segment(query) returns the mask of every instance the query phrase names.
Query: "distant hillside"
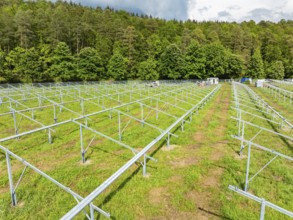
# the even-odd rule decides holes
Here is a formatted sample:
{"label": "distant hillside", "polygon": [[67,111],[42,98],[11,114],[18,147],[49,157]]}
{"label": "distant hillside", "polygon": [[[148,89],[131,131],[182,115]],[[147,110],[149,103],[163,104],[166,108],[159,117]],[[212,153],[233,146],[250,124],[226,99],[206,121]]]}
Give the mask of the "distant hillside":
{"label": "distant hillside", "polygon": [[253,21],[239,23],[215,22],[178,21],[174,20],[168,21],[149,17],[139,12],[131,14],[124,11],[118,11],[108,8],[92,8],[60,1],[54,3],[41,0],[34,1],[14,0],[1,0],[0,5],[0,81],[9,82],[32,82],[55,81],[90,80],[102,80],[113,79],[117,80],[134,79],[198,79],[210,76],[217,76],[221,78],[236,78],[244,75],[256,78],[293,78],[293,20],[283,20],[278,23],[263,21],[257,24]]}

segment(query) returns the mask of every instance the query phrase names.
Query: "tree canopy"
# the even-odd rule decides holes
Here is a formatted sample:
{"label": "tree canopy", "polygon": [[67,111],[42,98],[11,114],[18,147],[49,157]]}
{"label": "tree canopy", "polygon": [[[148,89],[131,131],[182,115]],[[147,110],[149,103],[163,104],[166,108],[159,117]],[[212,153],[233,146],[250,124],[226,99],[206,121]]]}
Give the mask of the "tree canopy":
{"label": "tree canopy", "polygon": [[40,0],[29,1],[21,0],[14,0],[0,2],[0,82],[29,82],[89,80],[102,80],[113,79],[117,80],[136,79],[201,79],[211,76],[216,76],[222,78],[235,78],[243,76],[249,76],[257,78],[293,78],[293,20],[282,20],[277,23],[262,21],[258,23],[251,21],[244,21],[240,23],[218,22],[205,21],[201,22],[190,20],[185,21],[167,20],[154,18],[141,14],[128,13],[120,10],[114,10],[108,7],[103,9],[99,7],[93,8],[70,2],[59,0],[55,2]]}

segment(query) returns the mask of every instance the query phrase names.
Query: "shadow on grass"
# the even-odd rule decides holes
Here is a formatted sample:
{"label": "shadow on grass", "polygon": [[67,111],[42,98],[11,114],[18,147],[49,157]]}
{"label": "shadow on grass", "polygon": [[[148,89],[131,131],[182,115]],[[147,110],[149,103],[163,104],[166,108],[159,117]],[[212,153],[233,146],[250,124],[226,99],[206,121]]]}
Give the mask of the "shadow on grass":
{"label": "shadow on grass", "polygon": [[[139,166],[133,171],[131,175],[130,175],[114,190],[109,194],[106,197],[98,206],[99,207],[101,207],[111,201],[111,200],[120,190],[124,188],[129,181],[131,181],[131,179],[141,171],[142,167],[139,165],[141,165],[138,161],[137,163],[135,163]],[[167,144],[167,137],[164,141],[164,138],[156,149],[155,147],[155,150],[149,154],[149,156],[154,157],[160,149],[162,149],[163,146]],[[124,158],[129,159],[120,155],[117,155],[105,150],[98,148],[98,150],[100,150],[106,153],[107,153]],[[177,125],[173,130],[172,133],[175,133],[181,130],[181,125]],[[220,217],[223,219],[230,219],[209,211],[205,211],[209,213],[210,214],[214,214],[212,215]],[[103,217],[102,216],[99,212],[98,215],[96,218],[96,219],[100,219]],[[114,220],[119,219],[119,217],[113,216],[110,218]],[[171,140],[172,135],[171,137],[170,135],[170,143],[172,139]],[[147,163],[149,160],[151,159],[147,159]],[[151,166],[148,165],[149,169]]]}
{"label": "shadow on grass", "polygon": [[[102,205],[104,205],[111,201],[112,198],[122,189],[123,189],[126,184],[136,175],[140,172],[142,168],[140,165],[140,163],[136,163],[138,166],[120,185],[108,195],[107,196],[98,206],[98,207],[102,207]],[[151,153],[150,156],[152,156],[152,157],[165,145],[166,141],[163,141],[156,149],[156,150]],[[111,216],[111,220],[112,218],[114,220],[119,219],[119,217]],[[101,219],[102,215],[98,213],[98,215],[96,219]],[[148,162],[151,159],[147,159]],[[150,168],[149,164],[148,167]]]}
{"label": "shadow on grass", "polygon": [[205,209],[201,207],[198,207],[199,210],[206,213],[210,215],[212,215],[221,219],[228,220],[232,220],[232,219],[227,217],[213,212]]}
{"label": "shadow on grass", "polygon": [[121,158],[127,160],[131,159],[130,158],[125,156],[119,155],[118,153],[114,153],[110,151],[102,149],[102,148],[95,146],[96,147],[91,147],[91,151],[87,153],[86,154],[86,160],[90,159],[91,156],[94,152],[94,150],[102,151],[102,152],[113,155],[113,156]]}
{"label": "shadow on grass", "polygon": [[[122,189],[123,189],[126,184],[140,171],[141,167],[139,165],[138,169],[137,167],[133,173],[132,171],[132,174],[125,179],[117,188],[108,195],[107,196],[98,206],[98,207],[102,207],[102,205],[104,205],[111,201],[111,200],[117,193],[118,192]],[[114,220],[119,219],[119,217],[111,216],[110,218]],[[96,219],[101,219],[101,217],[102,217],[100,213],[99,212]]]}
{"label": "shadow on grass", "polygon": [[[287,139],[281,136],[278,136],[284,143],[288,148],[289,150],[293,151],[293,147],[292,146],[288,141],[289,140],[285,140]],[[276,126],[276,125],[269,121],[267,121],[267,122],[275,132],[280,133],[279,129]],[[262,108],[261,108],[256,104],[255,103],[256,109],[257,109],[261,111],[263,116],[265,117],[263,118],[270,119],[267,115],[267,114],[264,113]],[[248,94],[253,100],[253,98],[250,93]]]}
{"label": "shadow on grass", "polygon": [[211,166],[217,167],[225,170],[225,172],[232,173],[236,175],[234,176],[233,174],[233,178],[234,180],[241,189],[244,189],[245,183],[242,177],[244,176],[240,176],[237,174],[242,173],[244,175],[245,175],[245,171],[238,169],[233,169],[228,166],[229,167],[223,166],[225,165],[220,165],[216,163],[212,163]]}

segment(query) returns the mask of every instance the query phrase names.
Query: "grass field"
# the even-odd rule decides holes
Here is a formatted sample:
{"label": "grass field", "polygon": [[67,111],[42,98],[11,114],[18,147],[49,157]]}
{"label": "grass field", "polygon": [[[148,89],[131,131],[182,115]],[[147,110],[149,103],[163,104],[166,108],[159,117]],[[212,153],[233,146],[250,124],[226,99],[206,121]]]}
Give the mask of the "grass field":
{"label": "grass field", "polygon": [[277,81],[273,82],[272,84],[278,87],[289,91],[293,91],[293,83],[291,82],[281,83]]}
{"label": "grass field", "polygon": [[[171,137],[171,145],[167,149],[165,139],[158,143],[148,154],[158,160],[157,163],[149,160],[147,164],[147,176],[143,176],[141,163],[136,163],[100,195],[94,200],[94,204],[111,214],[111,219],[258,219],[260,205],[227,189],[230,184],[243,188],[245,177],[246,149],[241,157],[238,153],[241,144],[230,136],[237,133],[238,128],[235,120],[230,119],[235,115],[231,85],[223,84],[219,91],[205,106],[192,116],[191,123],[184,123],[184,132],[179,127],[171,131],[179,137]],[[2,143],[6,147],[80,195],[85,197],[123,165],[133,156],[132,152],[108,140],[97,136],[86,153],[86,162],[81,164],[79,126],[73,123],[67,123],[54,128],[52,145],[48,143],[47,133],[43,131]],[[10,198],[5,153],[0,152],[0,219],[59,219],[77,203],[72,196],[28,168],[17,190],[18,206],[12,207]],[[174,88],[164,86],[159,90],[142,88],[133,92],[132,97],[127,93],[118,99],[122,102],[128,102],[146,97],[155,97],[145,101],[143,111],[145,122],[165,129],[176,120],[161,112],[156,120],[156,107],[169,114],[178,117],[184,113],[184,109],[189,109],[209,92],[211,88],[194,88],[190,84],[187,90],[179,85]],[[293,182],[292,163],[278,158],[256,178],[251,182],[250,192],[282,207],[292,211]],[[141,118],[142,110],[140,104],[135,104],[118,109],[128,115],[121,115],[121,125],[124,129],[122,141],[133,147],[138,151],[160,134],[160,131],[129,117]],[[118,111],[112,111],[110,120],[108,112],[89,117],[88,126],[118,140]],[[261,133],[255,141],[292,157],[293,145],[267,133]],[[85,114],[102,110],[118,104],[115,88],[105,88],[101,95],[107,92],[113,94],[112,98],[105,96],[103,100],[92,99],[99,106],[89,102],[84,104]],[[269,94],[264,90],[256,89],[254,90],[287,118],[292,120],[292,108],[272,100]],[[257,150],[253,154],[251,164],[251,176],[272,157],[268,154]],[[14,134],[12,114],[0,118],[1,139]],[[46,125],[54,123],[53,106],[35,112],[35,119]],[[19,161],[12,159],[14,181],[16,182],[24,167]],[[63,109],[61,113],[58,107],[58,122],[79,116]],[[39,127],[23,118],[20,125],[19,133]],[[291,219],[268,208],[266,212],[266,219]],[[88,145],[95,134],[83,129],[84,145]],[[83,115],[80,103],[71,103],[64,105]],[[69,96],[64,95],[64,102],[73,100],[76,95],[74,89]],[[254,119],[253,122],[272,129],[272,124]],[[249,138],[258,131],[251,128],[246,133]],[[84,98],[90,98],[95,92],[89,91],[83,94]],[[37,106],[37,101],[26,101],[29,107]],[[155,99],[157,94],[167,92],[168,96],[160,95],[160,100]],[[7,112],[7,106],[0,106],[1,113]],[[76,219],[85,219],[84,213],[80,213]],[[97,220],[106,218],[96,213]],[[43,100],[43,105],[50,105],[50,102]],[[243,116],[243,119],[252,120],[250,116]],[[57,97],[51,96],[57,102]],[[171,103],[181,108],[173,107]],[[19,105],[13,108],[23,108]],[[20,121],[19,115],[16,121]],[[26,112],[27,117],[31,114]]]}

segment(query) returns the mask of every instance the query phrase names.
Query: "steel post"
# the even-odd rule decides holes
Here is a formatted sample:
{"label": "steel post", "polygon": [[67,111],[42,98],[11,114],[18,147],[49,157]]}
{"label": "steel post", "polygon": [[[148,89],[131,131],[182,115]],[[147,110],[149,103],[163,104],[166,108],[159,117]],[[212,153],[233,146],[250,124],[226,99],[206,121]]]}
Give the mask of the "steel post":
{"label": "steel post", "polygon": [[241,138],[242,136],[241,145],[240,152],[239,153],[241,157],[242,153],[242,152],[244,148],[244,143],[243,143],[245,128],[244,130],[245,126],[245,124],[242,120],[242,131]]}
{"label": "steel post", "polygon": [[249,172],[250,166],[251,150],[251,142],[249,142],[248,147],[248,154],[247,159],[246,172],[245,187],[244,191],[248,192],[246,191],[248,191],[249,181]]}
{"label": "steel post", "polygon": [[142,126],[144,126],[144,113],[143,104],[139,104],[141,105],[141,116]]}
{"label": "steel post", "polygon": [[146,166],[147,159],[146,158],[146,154],[144,154],[143,158],[144,156],[143,169],[143,176],[146,176],[146,171],[147,173]]}
{"label": "steel post", "polygon": [[49,128],[48,131],[48,141],[50,145],[52,142],[51,130]]}
{"label": "steel post", "polygon": [[265,209],[266,203],[265,199],[262,199],[261,202],[260,219],[260,220],[264,220],[265,218]]}
{"label": "steel post", "polygon": [[240,119],[238,122],[238,135],[240,138],[241,126],[241,120],[242,116],[241,113],[242,115],[241,111],[236,111],[239,112],[239,117],[236,117]]}
{"label": "steel post", "polygon": [[53,107],[54,115],[54,123],[57,123],[57,119],[56,110],[56,105],[54,103]]}
{"label": "steel post", "polygon": [[8,152],[6,152],[6,159],[7,165],[8,175],[10,188],[10,192],[12,201],[12,205],[14,206],[18,205],[17,204],[16,194],[14,188],[13,179],[11,165],[10,156]]}
{"label": "steel post", "polygon": [[95,219],[94,214],[94,209],[92,205],[90,203],[90,219],[93,220]]}
{"label": "steel post", "polygon": [[119,141],[123,140],[122,139],[121,126],[121,116],[119,111],[118,114],[118,127],[119,137]]}
{"label": "steel post", "polygon": [[81,151],[82,162],[85,163],[85,154],[83,142],[83,132],[82,128],[83,128],[81,124],[80,127],[80,137]]}
{"label": "steel post", "polygon": [[18,132],[18,128],[16,118],[16,114],[14,109],[13,111],[13,117],[14,123],[15,133],[17,136]]}
{"label": "steel post", "polygon": [[156,100],[156,120],[158,120],[158,109],[159,111],[158,106],[158,100]]}

